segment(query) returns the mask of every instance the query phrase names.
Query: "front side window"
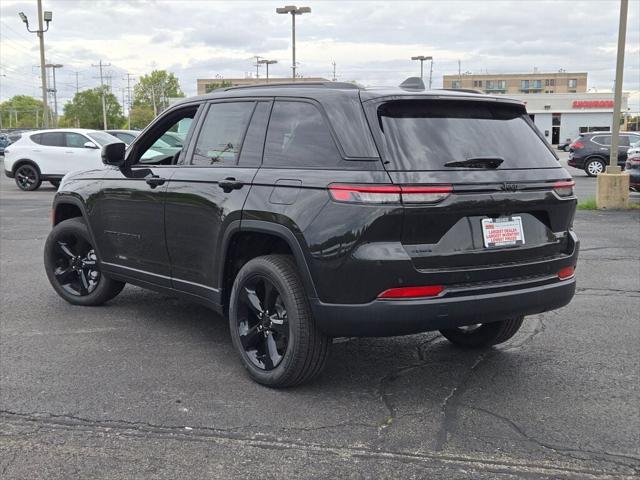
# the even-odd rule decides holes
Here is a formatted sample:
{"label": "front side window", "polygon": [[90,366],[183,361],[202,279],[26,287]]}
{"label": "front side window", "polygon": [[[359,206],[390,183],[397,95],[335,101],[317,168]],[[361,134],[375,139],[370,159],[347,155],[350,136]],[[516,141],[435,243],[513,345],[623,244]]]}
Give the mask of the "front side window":
{"label": "front side window", "polygon": [[84,148],[84,144],[89,141],[87,138],[82,135],[76,133],[68,132],[64,132],[65,139],[65,143],[67,147],[74,148]]}
{"label": "front side window", "polygon": [[611,136],[593,136],[592,141],[600,145],[606,146],[610,146],[611,144]]}
{"label": "front side window", "polygon": [[329,168],[338,164],[341,160],[341,156],[334,142],[329,129],[320,111],[313,105],[309,103],[292,101],[277,101],[274,106],[269,124],[265,147],[263,164],[267,166],[294,168],[302,167]]}
{"label": "front side window", "polygon": [[621,136],[620,138],[619,145],[625,147],[631,146],[630,145],[629,136]]}
{"label": "front side window", "polygon": [[236,165],[241,148],[244,135],[250,118],[255,106],[255,102],[231,102],[229,103],[220,103],[211,105],[201,129],[196,143],[192,160],[192,165]]}
{"label": "front side window", "polygon": [[177,163],[184,146],[183,143],[174,143],[175,147],[161,139],[169,133],[179,136],[179,138],[186,139],[194,118],[200,105],[193,105],[170,112],[155,123],[144,135],[139,137],[128,160],[133,164],[148,165],[173,165]]}

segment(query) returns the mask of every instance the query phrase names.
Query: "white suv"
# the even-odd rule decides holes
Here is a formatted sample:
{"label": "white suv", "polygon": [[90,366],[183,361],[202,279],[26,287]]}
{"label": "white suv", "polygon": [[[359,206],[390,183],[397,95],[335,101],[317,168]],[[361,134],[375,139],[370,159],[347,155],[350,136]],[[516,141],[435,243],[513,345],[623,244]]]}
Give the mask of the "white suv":
{"label": "white suv", "polygon": [[67,173],[73,171],[104,167],[101,160],[101,146],[120,141],[116,138],[102,131],[84,129],[59,129],[24,132],[19,139],[6,148],[4,154],[4,167],[6,176],[13,178],[20,189],[27,191],[37,190],[44,179],[57,187],[62,177]]}

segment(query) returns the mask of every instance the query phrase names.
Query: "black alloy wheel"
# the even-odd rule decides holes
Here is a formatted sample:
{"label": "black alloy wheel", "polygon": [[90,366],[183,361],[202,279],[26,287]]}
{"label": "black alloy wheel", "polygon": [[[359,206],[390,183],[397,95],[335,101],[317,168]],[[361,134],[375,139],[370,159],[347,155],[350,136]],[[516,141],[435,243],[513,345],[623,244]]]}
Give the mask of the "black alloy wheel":
{"label": "black alloy wheel", "polygon": [[100,272],[97,265],[97,257],[95,251],[91,245],[83,239],[71,235],[56,240],[55,245],[55,267],[54,274],[57,281],[63,289],[73,295],[80,296],[86,296],[93,292],[96,288],[100,280]]}
{"label": "black alloy wheel", "polygon": [[256,367],[262,370],[269,371],[277,367],[281,362],[287,350],[289,342],[289,325],[286,308],[281,295],[274,283],[264,276],[256,275],[246,280],[241,289],[239,297],[237,321],[238,335],[247,359]]}
{"label": "black alloy wheel", "polygon": [[261,384],[271,387],[288,387],[301,384],[317,376],[325,365],[331,341],[317,326],[294,259],[287,255],[268,255],[250,259],[240,270],[235,277],[229,300],[229,324],[232,341],[246,370],[252,379]]}
{"label": "black alloy wheel", "polygon": [[52,229],[45,244],[44,259],[46,274],[55,291],[64,299],[70,303],[78,305],[92,306],[99,305],[115,297],[124,287],[125,283],[108,278],[101,272],[99,259],[87,227],[82,218],[71,218],[61,222]]}
{"label": "black alloy wheel", "polygon": [[38,189],[41,183],[40,175],[36,167],[30,164],[23,164],[16,169],[15,174],[15,181],[17,185],[21,190],[28,191],[32,191]]}

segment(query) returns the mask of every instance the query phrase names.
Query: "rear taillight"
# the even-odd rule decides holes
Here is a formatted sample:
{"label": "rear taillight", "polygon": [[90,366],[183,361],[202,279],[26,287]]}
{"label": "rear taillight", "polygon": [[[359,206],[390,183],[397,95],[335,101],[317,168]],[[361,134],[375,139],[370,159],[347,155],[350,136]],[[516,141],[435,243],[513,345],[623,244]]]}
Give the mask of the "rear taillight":
{"label": "rear taillight", "polygon": [[433,285],[431,286],[405,287],[387,289],[378,296],[379,299],[407,299],[416,298],[433,297],[437,296],[444,291],[444,286]]}
{"label": "rear taillight", "polygon": [[559,196],[564,197],[572,196],[575,183],[572,179],[567,181],[560,181],[555,183],[553,187],[554,192]]}
{"label": "rear taillight", "polygon": [[579,141],[574,141],[569,147],[575,150],[584,148],[584,144],[583,143]]}
{"label": "rear taillight", "polygon": [[355,203],[403,203],[407,204],[434,203],[440,202],[450,195],[453,190],[452,185],[426,186],[406,186],[384,185],[355,185],[333,184],[328,186],[329,192],[333,200],[340,202]]}
{"label": "rear taillight", "polygon": [[565,280],[574,277],[575,273],[575,268],[572,266],[568,267],[566,267],[560,270],[557,275],[560,280]]}

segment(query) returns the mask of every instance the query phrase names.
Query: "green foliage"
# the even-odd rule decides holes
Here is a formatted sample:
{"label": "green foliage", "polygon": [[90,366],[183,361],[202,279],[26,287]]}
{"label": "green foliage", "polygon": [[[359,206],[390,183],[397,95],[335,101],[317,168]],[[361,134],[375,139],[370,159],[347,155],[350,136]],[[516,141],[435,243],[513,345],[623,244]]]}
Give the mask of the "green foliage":
{"label": "green foliage", "polygon": [[577,208],[579,210],[595,210],[597,209],[597,205],[596,200],[595,198],[589,198],[578,203]]}
{"label": "green foliage", "polygon": [[[72,101],[64,105],[64,117],[59,121],[60,126],[78,126],[82,128],[103,129],[102,97],[102,87],[77,92]],[[105,86],[105,100],[107,116],[107,128],[118,128],[123,124],[124,120],[121,107],[115,95],[110,92]]]}
{"label": "green foliage", "polygon": [[151,121],[154,117],[154,113],[153,108],[148,106],[142,105],[134,105],[131,110],[130,116],[131,120],[131,129],[142,129],[146,127]]}
{"label": "green foliage", "polygon": [[178,79],[174,74],[163,70],[153,70],[150,74],[142,76],[134,88],[134,92],[133,105],[151,108],[154,112],[158,113],[168,107],[168,98],[184,97],[184,93],[181,91]]}
{"label": "green foliage", "polygon": [[[31,128],[42,127],[43,123],[43,106],[42,101],[27,95],[17,95],[6,101],[0,104],[1,123],[3,128],[8,128],[10,125],[14,128]],[[16,114],[18,119],[16,124]]]}
{"label": "green foliage", "polygon": [[222,82],[218,82],[209,84],[206,84],[205,88],[205,92],[208,93],[220,88],[224,88],[231,87],[232,85],[231,81],[226,80],[222,80]]}

